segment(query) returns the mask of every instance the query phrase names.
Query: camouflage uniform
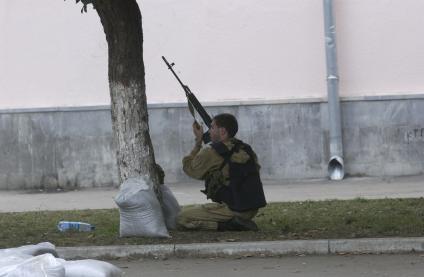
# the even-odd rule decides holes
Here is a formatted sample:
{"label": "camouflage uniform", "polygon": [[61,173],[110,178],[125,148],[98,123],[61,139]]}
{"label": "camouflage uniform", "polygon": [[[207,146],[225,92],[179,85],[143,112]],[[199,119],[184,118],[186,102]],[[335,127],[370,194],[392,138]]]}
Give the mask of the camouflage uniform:
{"label": "camouflage uniform", "polygon": [[[181,211],[177,219],[177,224],[181,227],[187,229],[199,229],[216,230],[219,222],[225,222],[236,216],[246,219],[252,219],[257,213],[258,209],[242,212],[236,212],[229,209],[226,204],[214,203],[207,203],[209,204],[197,205],[185,208]],[[204,180],[209,176],[207,175],[219,170],[224,160],[210,145],[205,145],[202,149],[201,142],[195,144],[195,146],[189,155],[183,158],[182,162],[184,172],[189,176],[195,179]],[[249,159],[249,155],[244,151],[240,151],[231,155],[231,160],[236,162],[243,163]],[[228,180],[229,176],[229,167],[227,163],[222,169],[222,174],[225,180]],[[224,143],[230,151],[234,146],[234,139],[230,139]],[[257,161],[256,155],[254,155],[256,163]]]}

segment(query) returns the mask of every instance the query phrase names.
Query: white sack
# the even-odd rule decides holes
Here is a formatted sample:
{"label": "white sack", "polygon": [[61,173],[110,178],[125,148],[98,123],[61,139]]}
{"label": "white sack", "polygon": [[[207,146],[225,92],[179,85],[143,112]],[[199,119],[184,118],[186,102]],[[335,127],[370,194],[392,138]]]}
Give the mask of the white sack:
{"label": "white sack", "polygon": [[58,257],[58,255],[53,244],[49,242],[42,242],[35,245],[27,245],[15,248],[14,249],[19,252],[33,256],[49,253],[56,257]]}
{"label": "white sack", "polygon": [[148,178],[140,176],[140,177],[127,179],[121,186],[118,194],[114,199],[120,210],[120,237],[136,236],[157,237],[169,237],[169,235],[165,225],[160,204],[159,203],[153,190],[153,183]]}
{"label": "white sack", "polygon": [[14,248],[2,249],[0,249],[0,255],[7,252],[10,253],[12,252],[25,254],[33,256],[49,253],[56,257],[58,256],[55,247],[52,243],[48,242],[42,242],[35,245],[26,245]]}
{"label": "white sack", "polygon": [[32,256],[44,251],[54,251],[57,255],[54,245],[48,242],[44,242],[36,245],[27,245],[14,248],[0,249],[0,277],[86,277],[119,277],[123,276],[123,271],[117,267],[109,263],[96,260],[88,260],[68,261],[59,258],[55,258],[52,254],[48,253],[34,257]]}
{"label": "white sack", "polygon": [[0,273],[1,273],[3,269],[9,266],[14,266],[23,262],[28,259],[32,258],[32,256],[30,255],[24,254],[14,251],[7,249],[0,251]]}
{"label": "white sack", "polygon": [[[58,256],[54,245],[49,242],[43,242],[35,245],[27,245],[14,248],[0,249],[0,271],[3,275],[15,269],[21,264],[28,260],[29,260],[35,256],[48,253],[52,254],[54,256]],[[44,257],[42,262],[48,262],[49,258]],[[33,262],[38,260],[32,260]]]}
{"label": "white sack", "polygon": [[[51,254],[47,253],[39,256],[29,258],[14,264],[10,264],[7,266],[2,266],[0,269],[0,277],[65,277],[65,269],[63,265]],[[24,253],[20,255],[25,255]]]}
{"label": "white sack", "polygon": [[123,271],[119,268],[112,264],[106,262],[90,259],[86,260],[67,261],[63,260],[62,259],[62,263],[65,269],[65,277],[119,277],[123,276]]}
{"label": "white sack", "polygon": [[165,217],[165,221],[167,228],[171,230],[176,229],[176,221],[181,208],[180,207],[177,200],[168,186],[164,185],[160,185],[161,190],[163,199],[163,205],[162,209],[164,217]]}

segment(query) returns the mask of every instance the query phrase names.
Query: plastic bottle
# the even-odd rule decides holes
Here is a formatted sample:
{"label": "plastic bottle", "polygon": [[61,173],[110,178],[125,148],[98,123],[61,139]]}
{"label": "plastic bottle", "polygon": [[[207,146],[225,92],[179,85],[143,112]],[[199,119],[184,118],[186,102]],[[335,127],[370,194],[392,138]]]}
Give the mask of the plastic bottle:
{"label": "plastic bottle", "polygon": [[60,221],[57,226],[58,230],[62,232],[68,231],[69,230],[73,230],[85,232],[93,231],[95,228],[95,226],[88,223],[83,222],[67,221]]}

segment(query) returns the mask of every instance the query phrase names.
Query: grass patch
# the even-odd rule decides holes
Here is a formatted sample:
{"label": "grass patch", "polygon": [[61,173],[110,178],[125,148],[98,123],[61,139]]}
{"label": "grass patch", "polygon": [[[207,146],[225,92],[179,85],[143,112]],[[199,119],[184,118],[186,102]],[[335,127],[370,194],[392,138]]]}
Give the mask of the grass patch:
{"label": "grass patch", "polygon": [[[260,232],[204,232],[172,231],[170,239],[134,238],[119,238],[119,213],[118,209],[100,210],[52,211],[27,212],[23,213],[0,213],[0,248],[6,248],[45,241],[49,241],[58,246],[107,245],[181,243],[270,240],[303,239],[357,238],[361,237],[420,236],[424,235],[424,198],[418,199],[391,199],[369,200],[360,199],[350,200],[313,201],[282,203],[272,203],[260,211],[255,220],[260,228]],[[96,230],[88,233],[69,232],[61,233],[55,228],[59,220],[85,221],[96,225]]]}

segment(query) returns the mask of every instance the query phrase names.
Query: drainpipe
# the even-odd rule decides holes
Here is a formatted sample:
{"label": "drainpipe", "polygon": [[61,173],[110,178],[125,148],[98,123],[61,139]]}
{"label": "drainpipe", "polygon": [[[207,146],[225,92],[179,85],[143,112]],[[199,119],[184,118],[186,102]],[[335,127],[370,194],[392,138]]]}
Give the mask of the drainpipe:
{"label": "drainpipe", "polygon": [[342,180],[344,176],[343,149],[342,144],[341,116],[339,94],[339,80],[337,64],[336,41],[336,33],[335,22],[333,14],[333,0],[323,0],[324,8],[325,38],[327,77],[328,108],[329,112],[329,127],[330,159],[328,165],[328,172],[330,180]]}

